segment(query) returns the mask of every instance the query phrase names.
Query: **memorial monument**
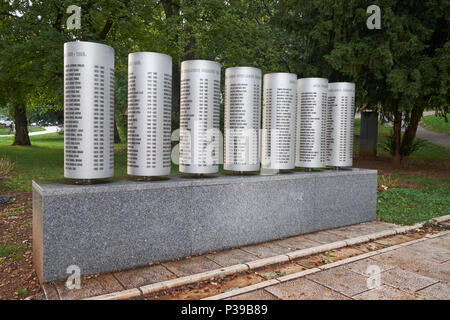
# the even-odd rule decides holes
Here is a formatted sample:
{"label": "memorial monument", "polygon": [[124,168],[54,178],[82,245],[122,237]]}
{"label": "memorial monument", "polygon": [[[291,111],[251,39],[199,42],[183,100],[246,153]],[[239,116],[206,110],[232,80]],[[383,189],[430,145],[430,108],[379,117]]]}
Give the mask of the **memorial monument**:
{"label": "memorial monument", "polygon": [[296,155],[295,166],[309,168],[321,168],[326,166],[326,130],[327,104],[328,80],[323,78],[303,78],[298,80],[297,93],[297,110]]}
{"label": "memorial monument", "polygon": [[170,174],[171,164],[171,112],[172,78],[172,59],[169,55],[151,52],[138,52],[129,54],[128,67],[128,132],[127,173],[131,175],[150,177]]}
{"label": "memorial monument", "polygon": [[327,165],[337,168],[342,167],[351,167],[353,162],[353,134],[354,122],[355,100],[355,84],[347,82],[336,82],[334,83],[329,83],[328,92],[328,105],[327,128]]}
{"label": "memorial monument", "polygon": [[213,61],[201,60],[191,60],[181,62],[180,117],[180,137],[179,168],[180,172],[199,174],[205,174],[218,172],[219,158],[219,140],[220,134],[219,130],[220,120],[220,74],[221,68],[219,63]]}
{"label": "memorial monument", "polygon": [[[165,179],[145,182],[128,179],[79,186],[70,182],[48,183],[33,181],[33,260],[40,282],[67,279],[69,271],[75,265],[83,275],[122,270],[144,265],[151,261],[164,261],[268,241],[301,234],[373,220],[376,216],[377,171],[351,168],[344,170],[327,170],[312,172],[290,171],[272,175],[213,175],[194,179],[188,175],[172,175]],[[113,49],[105,45],[83,42],[65,43],[65,177],[80,179],[94,179],[113,176]],[[251,134],[247,142],[244,130],[259,128],[259,99],[261,72],[255,68],[231,68],[226,71],[226,131],[226,169],[241,171],[258,169],[260,156],[264,169],[294,169],[296,149],[296,96],[297,78],[295,74],[275,73],[265,75],[262,144],[262,158],[259,154],[257,135]],[[129,54],[129,145],[128,174],[147,176],[169,174],[169,154],[171,58],[163,54],[143,52]],[[193,60],[183,62],[181,68],[180,171],[198,175],[217,172],[219,156],[220,90],[220,65],[214,61]],[[355,85],[351,83],[330,83],[328,89],[327,126],[328,166],[351,166]],[[299,165],[323,165],[323,115],[326,79],[301,80],[299,84],[300,110],[300,141],[309,144],[311,149],[300,144]]]}
{"label": "memorial monument", "polygon": [[64,174],[65,178],[79,179],[84,182],[89,183],[91,179],[110,178],[114,173],[114,49],[103,44],[80,41],[64,43]]}
{"label": "memorial monument", "polygon": [[296,105],[296,98],[297,76],[291,73],[271,73],[264,75],[263,92],[263,111],[262,134],[262,168],[278,170],[285,169],[293,169],[295,165]]}
{"label": "memorial monument", "polygon": [[260,167],[260,151],[261,91],[261,70],[253,67],[234,67],[226,69],[225,76],[225,116],[224,133],[225,137],[224,150],[224,169],[242,172],[247,171],[259,171]]}

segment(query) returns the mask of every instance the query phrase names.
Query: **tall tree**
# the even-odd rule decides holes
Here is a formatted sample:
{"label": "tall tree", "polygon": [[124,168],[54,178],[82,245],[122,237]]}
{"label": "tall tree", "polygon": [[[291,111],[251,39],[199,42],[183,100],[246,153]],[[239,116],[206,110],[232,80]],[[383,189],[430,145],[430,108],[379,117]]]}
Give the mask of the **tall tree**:
{"label": "tall tree", "polygon": [[[398,164],[411,152],[418,124],[424,109],[433,109],[448,113],[449,97],[448,89],[449,83],[450,44],[449,39],[449,1],[407,1],[382,0],[374,2],[381,8],[381,29],[369,30],[366,25],[367,16],[366,9],[368,5],[366,1],[349,1],[327,0],[310,1],[302,0],[288,0],[279,5],[278,22],[291,34],[296,36],[297,40],[294,44],[297,52],[290,57],[299,75],[328,77],[332,81],[355,81],[357,86],[357,105],[380,111],[383,116],[393,123],[394,131],[393,161]],[[406,127],[402,136],[402,124]]]}

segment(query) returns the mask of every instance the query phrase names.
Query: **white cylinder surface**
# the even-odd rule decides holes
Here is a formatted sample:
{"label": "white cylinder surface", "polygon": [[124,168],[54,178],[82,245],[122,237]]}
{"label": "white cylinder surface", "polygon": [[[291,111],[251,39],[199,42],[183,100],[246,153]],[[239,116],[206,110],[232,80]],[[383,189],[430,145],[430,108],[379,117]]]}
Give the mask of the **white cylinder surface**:
{"label": "white cylinder surface", "polygon": [[205,174],[218,172],[219,157],[220,119],[220,64],[214,61],[202,60],[188,60],[181,63],[180,98],[180,123],[179,168],[180,172],[199,174]]}
{"label": "white cylinder surface", "polygon": [[170,174],[171,164],[171,107],[172,85],[172,59],[169,55],[151,52],[138,52],[129,54],[128,63],[128,131],[127,174],[141,176],[158,176]]}
{"label": "white cylinder surface", "polygon": [[112,177],[114,173],[114,48],[98,43],[76,41],[64,43],[64,174],[65,178],[82,179],[95,179]]}
{"label": "white cylinder surface", "polygon": [[295,165],[295,147],[296,125],[296,97],[297,75],[289,73],[273,73],[264,75],[263,92],[263,113],[262,136],[262,168],[279,170],[284,169],[293,169]]}
{"label": "white cylinder surface", "polygon": [[303,78],[298,80],[297,85],[297,99],[296,154],[295,166],[299,167],[314,168],[326,167],[326,128],[328,80],[323,78]]}
{"label": "white cylinder surface", "polygon": [[234,67],[226,69],[225,76],[225,112],[224,133],[225,137],[224,160],[224,169],[235,171],[258,171],[260,168],[260,140],[261,94],[261,69],[250,67]]}
{"label": "white cylinder surface", "polygon": [[348,167],[352,166],[353,154],[353,133],[354,123],[355,101],[355,84],[347,82],[337,82],[333,83],[329,83],[328,89],[327,132],[327,165],[335,167]]}

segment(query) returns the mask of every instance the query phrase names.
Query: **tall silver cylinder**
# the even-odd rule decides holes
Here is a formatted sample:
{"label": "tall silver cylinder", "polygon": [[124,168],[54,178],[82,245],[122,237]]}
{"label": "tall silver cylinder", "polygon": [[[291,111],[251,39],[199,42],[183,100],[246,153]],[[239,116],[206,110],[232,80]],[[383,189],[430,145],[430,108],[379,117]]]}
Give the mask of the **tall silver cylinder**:
{"label": "tall silver cylinder", "polygon": [[328,80],[323,78],[303,78],[298,80],[297,85],[297,99],[296,154],[295,166],[299,167],[314,168],[326,167],[326,127]]}
{"label": "tall silver cylinder", "polygon": [[355,101],[355,84],[347,82],[337,82],[333,83],[329,83],[328,90],[327,135],[327,165],[335,167],[347,167],[352,166],[353,154],[353,133],[354,123]]}
{"label": "tall silver cylinder", "polygon": [[296,124],[296,97],[297,75],[290,73],[273,73],[264,75],[263,92],[263,113],[262,136],[262,168],[279,170],[282,169],[293,169],[295,164],[295,146]]}
{"label": "tall silver cylinder", "polygon": [[95,179],[112,177],[114,173],[114,48],[102,44],[79,41],[64,43],[64,177],[78,179]]}
{"label": "tall silver cylinder", "polygon": [[127,174],[141,176],[158,176],[170,174],[171,164],[171,106],[172,84],[172,59],[169,55],[151,52],[129,53],[128,66],[128,143]]}
{"label": "tall silver cylinder", "polygon": [[180,131],[179,168],[180,172],[200,174],[214,173],[218,171],[219,158],[220,118],[220,64],[214,61],[202,60],[191,60],[189,61],[183,61],[181,65],[180,116]]}
{"label": "tall silver cylinder", "polygon": [[224,132],[225,136],[224,161],[224,169],[236,171],[258,171],[260,168],[260,136],[261,98],[261,69],[250,67],[234,67],[226,69],[225,76],[225,117]]}

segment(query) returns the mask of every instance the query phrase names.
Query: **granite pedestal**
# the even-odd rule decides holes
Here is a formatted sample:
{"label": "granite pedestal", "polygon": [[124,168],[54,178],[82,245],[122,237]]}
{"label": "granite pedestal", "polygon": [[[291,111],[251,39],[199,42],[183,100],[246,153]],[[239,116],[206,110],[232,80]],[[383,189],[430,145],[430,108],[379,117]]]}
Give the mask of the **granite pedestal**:
{"label": "granite pedestal", "polygon": [[248,245],[316,231],[374,220],[376,216],[376,191],[377,179],[375,170],[350,169],[335,171],[327,170],[319,172],[292,172],[269,176],[260,175],[246,176],[221,176],[197,179],[189,179],[178,176],[166,180],[141,182],[128,180],[95,185],[43,184],[33,181],[33,241],[34,261],[40,280],[44,282],[68,278],[67,267],[73,265],[79,266],[82,274],[92,274],[119,270],[147,264],[151,261],[163,261],[240,246]]}

